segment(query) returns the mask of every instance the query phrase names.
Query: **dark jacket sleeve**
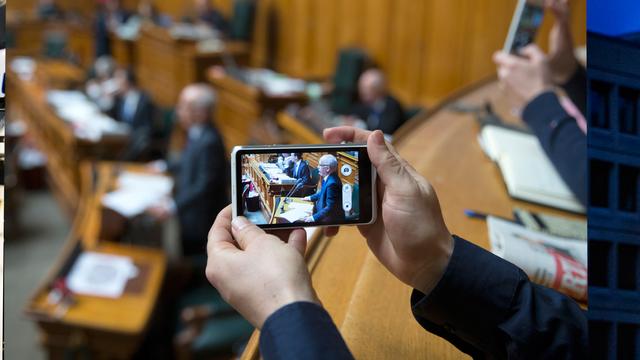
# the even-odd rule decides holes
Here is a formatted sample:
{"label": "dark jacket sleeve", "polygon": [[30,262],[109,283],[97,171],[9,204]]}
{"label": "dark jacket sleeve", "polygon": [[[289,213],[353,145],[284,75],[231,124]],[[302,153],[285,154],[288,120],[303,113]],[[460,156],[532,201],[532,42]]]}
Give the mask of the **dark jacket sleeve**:
{"label": "dark jacket sleeve", "polygon": [[179,212],[193,203],[199,201],[202,194],[206,194],[208,189],[214,188],[217,184],[218,177],[225,171],[224,157],[216,156],[221,150],[222,146],[217,136],[208,135],[210,137],[202,148],[195,160],[198,176],[195,182],[177,193],[175,200],[176,206]]}
{"label": "dark jacket sleeve", "polygon": [[267,319],[261,331],[259,343],[260,353],[265,360],[280,359],[305,359],[309,360],[326,359],[354,359],[347,346],[329,315],[321,306],[308,302],[296,302],[280,308]]}
{"label": "dark jacket sleeve", "polygon": [[587,359],[587,326],[586,315],[573,300],[549,288],[532,283],[521,269],[483,249],[454,235],[455,246],[450,262],[442,278],[428,297],[415,289],[411,298],[412,311],[417,321],[427,330],[446,339],[462,351],[475,358],[522,359]]}
{"label": "dark jacket sleeve", "polygon": [[586,174],[587,160],[586,155],[587,137],[578,126],[574,118],[567,113],[561,105],[556,94],[552,92],[545,92],[534,99],[527,105],[523,111],[522,117],[538,138],[544,150],[562,178],[581,204],[586,206],[587,200],[587,191]]}
{"label": "dark jacket sleeve", "polygon": [[324,206],[320,209],[316,209],[317,212],[313,214],[314,221],[322,221],[326,219],[335,209],[340,208],[339,199],[341,189],[339,185],[335,182],[331,182],[327,181],[324,186],[327,186],[326,193],[326,199],[322,205]]}

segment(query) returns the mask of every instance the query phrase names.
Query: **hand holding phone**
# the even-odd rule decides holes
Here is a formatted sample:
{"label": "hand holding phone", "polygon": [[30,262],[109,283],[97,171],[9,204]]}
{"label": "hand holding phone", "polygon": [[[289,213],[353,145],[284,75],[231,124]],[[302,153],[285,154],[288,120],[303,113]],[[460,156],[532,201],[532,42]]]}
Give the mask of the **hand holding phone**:
{"label": "hand holding phone", "polygon": [[503,52],[510,54],[518,54],[521,49],[534,42],[539,28],[541,26],[544,14],[544,6],[542,0],[519,0],[515,10],[504,47]]}
{"label": "hand holding phone", "polygon": [[[397,153],[392,145],[386,142],[381,131],[372,132],[351,127],[339,127],[324,130],[324,139],[329,143],[352,142],[366,142],[369,158],[378,175],[377,179],[379,211],[377,220],[372,224],[358,226],[360,233],[366,238],[369,248],[384,266],[401,281],[426,294],[430,292],[443,275],[453,251],[453,240],[445,224],[436,193],[431,184]],[[335,234],[337,228],[331,228],[331,233]]]}

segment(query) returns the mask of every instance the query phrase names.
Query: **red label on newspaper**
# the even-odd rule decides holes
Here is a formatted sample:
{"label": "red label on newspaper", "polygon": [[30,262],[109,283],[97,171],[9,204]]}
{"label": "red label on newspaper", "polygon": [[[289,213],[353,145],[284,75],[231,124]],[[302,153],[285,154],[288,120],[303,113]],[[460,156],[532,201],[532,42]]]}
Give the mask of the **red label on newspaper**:
{"label": "red label on newspaper", "polygon": [[587,268],[582,264],[574,260],[567,254],[548,247],[547,250],[554,258],[556,265],[556,272],[553,284],[553,288],[565,293],[570,296],[579,300],[586,301],[587,297]]}

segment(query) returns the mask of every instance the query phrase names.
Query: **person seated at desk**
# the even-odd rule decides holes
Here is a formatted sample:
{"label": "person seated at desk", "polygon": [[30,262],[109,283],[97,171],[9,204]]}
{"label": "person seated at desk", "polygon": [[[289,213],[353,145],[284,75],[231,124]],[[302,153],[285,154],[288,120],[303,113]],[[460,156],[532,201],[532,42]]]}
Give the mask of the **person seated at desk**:
{"label": "person seated at desk", "polygon": [[171,26],[172,22],[171,17],[167,15],[159,13],[156,7],[152,1],[148,0],[144,0],[139,2],[137,9],[137,16],[142,24],[147,23],[162,27],[167,27]]}
{"label": "person seated at desk", "polygon": [[101,11],[98,12],[95,28],[95,43],[96,57],[107,55],[111,55],[111,47],[109,37],[109,32],[116,32],[118,28],[127,22],[131,14],[122,8],[120,0],[102,0],[103,5]]}
{"label": "person seated at desk", "polygon": [[115,60],[111,56],[105,55],[97,58],[94,64],[88,81],[86,85],[85,90],[90,99],[95,102],[102,111],[108,112],[113,106],[116,94],[118,90],[118,83],[115,79],[115,74],[117,67]]}
{"label": "person seated at desk", "polygon": [[[460,350],[475,358],[522,359],[587,359],[587,317],[572,299],[550,288],[532,283],[523,271],[511,263],[451,233],[445,224],[437,196],[432,185],[396,153],[380,131],[371,132],[351,127],[325,129],[324,136],[328,143],[366,142],[369,156],[378,173],[380,210],[375,224],[358,227],[372,252],[392,275],[415,290],[407,301],[416,321],[426,330],[449,341]],[[241,216],[233,219],[230,205],[219,214],[209,233],[207,277],[229,303],[261,331],[259,340],[260,354],[266,359],[354,359],[327,311],[322,306],[313,288],[304,255],[307,244],[305,230],[297,229],[280,235],[283,239],[267,233]],[[326,228],[327,235],[335,235],[337,228]],[[367,296],[391,296],[374,292]]]}
{"label": "person seated at desk", "polygon": [[342,183],[337,173],[338,162],[335,156],[328,154],[322,156],[318,163],[318,167],[319,173],[322,178],[321,189],[316,194],[302,198],[305,200],[315,202],[314,213],[303,220],[305,222],[335,222],[344,220],[345,216],[342,206]]}
{"label": "person seated at desk", "polygon": [[221,13],[212,5],[210,0],[195,0],[195,7],[197,14],[197,21],[205,24],[214,29],[219,31],[223,34],[228,34],[229,28],[229,23]]}
{"label": "person seated at desk", "polygon": [[179,159],[168,164],[159,162],[153,163],[152,167],[158,170],[168,169],[174,176],[176,183],[176,191],[173,199],[169,199],[148,209],[148,213],[160,221],[166,219],[172,214],[176,214],[180,224],[180,232],[183,255],[201,254],[205,249],[207,234],[211,223],[217,214],[229,201],[227,187],[228,169],[222,137],[214,126],[211,117],[215,106],[216,98],[215,92],[206,84],[193,84],[184,88],[180,95],[178,104],[176,108],[179,124],[187,132],[188,140]]}
{"label": "person seated at desk", "polygon": [[385,76],[381,70],[377,69],[369,69],[360,76],[358,84],[359,91],[359,95],[361,102],[354,107],[352,114],[362,120],[366,123],[366,128],[370,130],[381,130],[384,134],[392,135],[405,121],[405,113],[401,105],[388,91]]}
{"label": "person seated at desk", "polygon": [[[494,53],[494,60],[498,67],[498,77],[510,95],[513,107],[521,111],[522,119],[532,130],[561,177],[582,205],[587,205],[587,184],[586,180],[587,168],[587,125],[584,116],[586,105],[586,73],[574,56],[569,20],[569,10],[567,0],[551,0],[546,2],[546,7],[552,11],[555,17],[555,23],[550,35],[550,46],[551,52],[548,57],[535,44],[521,49],[521,57],[500,52]],[[569,98],[558,96],[554,89],[557,85],[564,89]]]}
{"label": "person seated at desk", "polygon": [[109,111],[109,115],[118,121],[129,124],[132,129],[132,141],[125,155],[125,160],[135,160],[140,158],[148,148],[150,144],[154,118],[155,108],[149,95],[139,88],[136,76],[133,70],[129,69],[118,69],[115,74],[115,79],[119,85],[119,89],[115,99],[113,108]]}
{"label": "person seated at desk", "polygon": [[292,153],[290,157],[292,161],[289,166],[290,177],[292,177],[296,179],[295,187],[299,188],[290,196],[308,196],[310,188],[304,188],[304,186],[313,185],[311,171],[309,166],[306,161],[303,160],[300,153]]}

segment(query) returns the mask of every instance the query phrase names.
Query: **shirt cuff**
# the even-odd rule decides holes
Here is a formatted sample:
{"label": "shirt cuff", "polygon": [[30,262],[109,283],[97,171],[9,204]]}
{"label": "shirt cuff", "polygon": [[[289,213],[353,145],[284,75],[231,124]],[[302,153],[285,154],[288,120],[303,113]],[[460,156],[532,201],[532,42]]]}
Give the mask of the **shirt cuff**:
{"label": "shirt cuff", "polygon": [[569,115],[562,106],[555,92],[551,91],[547,91],[539,95],[527,104],[522,113],[523,120],[537,133],[542,127],[546,127],[555,121],[556,122],[565,118]]}
{"label": "shirt cuff", "polygon": [[499,338],[499,336],[486,336],[497,331],[498,325],[506,316],[511,306],[518,284],[526,275],[516,266],[461,238],[454,236],[454,250],[444,275],[428,296],[416,290],[412,293],[411,302],[413,314],[420,323],[428,322],[434,326],[442,328],[446,332],[460,338],[480,349],[491,349],[494,344],[484,344],[482,339]]}

